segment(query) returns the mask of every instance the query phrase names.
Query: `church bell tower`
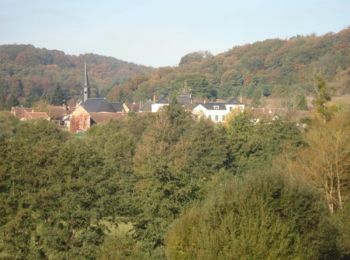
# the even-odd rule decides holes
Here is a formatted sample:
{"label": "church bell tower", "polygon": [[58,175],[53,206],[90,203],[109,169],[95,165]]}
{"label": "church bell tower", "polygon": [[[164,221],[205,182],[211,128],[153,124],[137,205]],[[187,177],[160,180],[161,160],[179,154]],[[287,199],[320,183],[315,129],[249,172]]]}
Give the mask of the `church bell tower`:
{"label": "church bell tower", "polygon": [[83,98],[83,102],[86,102],[87,99],[90,98],[90,90],[88,77],[87,70],[87,65],[85,61],[84,63],[84,81]]}

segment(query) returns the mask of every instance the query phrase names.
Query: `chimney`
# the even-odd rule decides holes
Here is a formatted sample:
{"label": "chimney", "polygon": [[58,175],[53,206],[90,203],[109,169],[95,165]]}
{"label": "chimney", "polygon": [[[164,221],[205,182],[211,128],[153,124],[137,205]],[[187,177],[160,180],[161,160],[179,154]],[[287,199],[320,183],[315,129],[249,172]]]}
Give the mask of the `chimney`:
{"label": "chimney", "polygon": [[156,103],[156,95],[153,95],[153,103]]}
{"label": "chimney", "polygon": [[243,104],[243,99],[242,95],[240,95],[239,100],[240,103]]}

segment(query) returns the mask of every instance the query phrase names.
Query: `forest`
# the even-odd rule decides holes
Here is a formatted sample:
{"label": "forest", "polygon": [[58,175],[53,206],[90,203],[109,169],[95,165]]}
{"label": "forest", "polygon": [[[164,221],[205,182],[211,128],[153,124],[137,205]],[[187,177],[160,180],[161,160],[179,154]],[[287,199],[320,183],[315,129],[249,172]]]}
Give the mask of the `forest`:
{"label": "forest", "polygon": [[119,120],[95,126],[85,133],[71,134],[46,121],[20,121],[5,112],[0,113],[0,259],[7,259],[348,259],[350,255],[350,135],[350,116],[348,107],[331,108],[327,106],[328,96],[323,94],[324,81],[318,85],[321,94],[315,101],[316,110],[311,116],[302,120],[307,127],[301,127],[285,118],[256,120],[249,111],[230,117],[225,124],[215,124],[207,120],[194,120],[191,115],[175,102],[158,113],[131,114]]}
{"label": "forest", "polygon": [[[82,92],[84,61],[88,63],[88,69],[92,92],[92,96],[105,96],[112,101],[127,102],[143,102],[153,98],[162,96],[169,97],[176,95],[184,88],[190,91],[196,100],[204,100],[226,99],[236,96],[243,96],[255,101],[256,106],[262,97],[288,97],[295,103],[300,96],[311,96],[315,94],[315,90],[313,86],[314,75],[322,74],[333,95],[349,94],[350,74],[350,28],[334,33],[330,33],[320,36],[313,35],[305,36],[296,36],[289,39],[272,39],[236,47],[215,56],[206,51],[189,53],[181,58],[177,67],[164,67],[156,69],[125,62],[109,57],[92,54],[87,54],[78,56],[68,55],[61,51],[42,49],[29,45],[0,45],[0,109],[7,109],[16,105],[31,106],[39,100],[45,100],[54,104],[64,102],[71,98],[79,98]],[[57,103],[57,96],[61,97]]]}
{"label": "forest", "polygon": [[350,28],[334,33],[329,33],[322,36],[311,35],[307,36],[297,36],[287,39],[270,39],[241,46],[236,46],[225,52],[214,56],[207,51],[190,53],[182,57],[177,67],[165,67],[135,76],[129,80],[115,86],[108,94],[110,98],[122,101],[129,100],[140,101],[150,98],[154,95],[159,96],[172,96],[185,86],[192,91],[193,96],[200,100],[206,99],[227,98],[240,95],[258,101],[262,97],[270,96],[295,98],[299,95],[314,95],[314,75],[322,74],[333,95],[349,94],[350,74],[350,56],[349,52],[350,44]]}
{"label": "forest", "polygon": [[110,57],[92,54],[86,54],[77,56],[73,55],[68,55],[61,51],[36,48],[31,45],[0,45],[0,109],[7,109],[17,105],[21,105],[29,107],[34,103],[40,100],[45,100],[55,104],[55,94],[63,97],[59,99],[59,106],[71,98],[78,98],[82,93],[82,88],[84,80],[84,62],[86,62],[88,67],[90,87],[91,87],[93,96],[105,96],[112,87],[125,81],[131,77],[140,73],[147,73],[151,68],[123,61]]}

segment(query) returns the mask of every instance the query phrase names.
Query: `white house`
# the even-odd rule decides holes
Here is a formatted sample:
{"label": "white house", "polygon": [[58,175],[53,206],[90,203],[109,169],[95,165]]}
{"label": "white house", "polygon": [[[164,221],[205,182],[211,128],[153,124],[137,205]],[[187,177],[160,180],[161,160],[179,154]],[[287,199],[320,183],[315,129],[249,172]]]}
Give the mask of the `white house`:
{"label": "white house", "polygon": [[191,112],[199,118],[203,117],[211,119],[214,122],[223,122],[226,120],[227,116],[230,112],[234,110],[243,111],[245,107],[242,103],[238,102],[235,98],[225,103],[201,103],[196,106]]}
{"label": "white house", "polygon": [[151,112],[153,112],[154,113],[159,111],[159,109],[165,106],[168,106],[169,105],[169,101],[163,98],[163,99],[158,100],[158,101],[151,104]]}

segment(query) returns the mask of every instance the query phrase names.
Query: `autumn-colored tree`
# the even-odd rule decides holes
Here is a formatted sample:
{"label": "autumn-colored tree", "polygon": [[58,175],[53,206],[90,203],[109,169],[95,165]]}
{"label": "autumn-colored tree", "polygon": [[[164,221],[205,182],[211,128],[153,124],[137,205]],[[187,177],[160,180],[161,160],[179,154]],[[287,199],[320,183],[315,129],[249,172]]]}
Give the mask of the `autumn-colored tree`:
{"label": "autumn-colored tree", "polygon": [[348,113],[338,113],[327,122],[320,120],[315,120],[312,124],[306,135],[307,146],[299,151],[296,159],[291,161],[290,168],[290,173],[298,178],[304,178],[309,182],[322,191],[327,202],[330,212],[333,213],[338,209],[342,209],[345,201],[349,199],[350,189],[349,190],[350,180],[350,122]]}

